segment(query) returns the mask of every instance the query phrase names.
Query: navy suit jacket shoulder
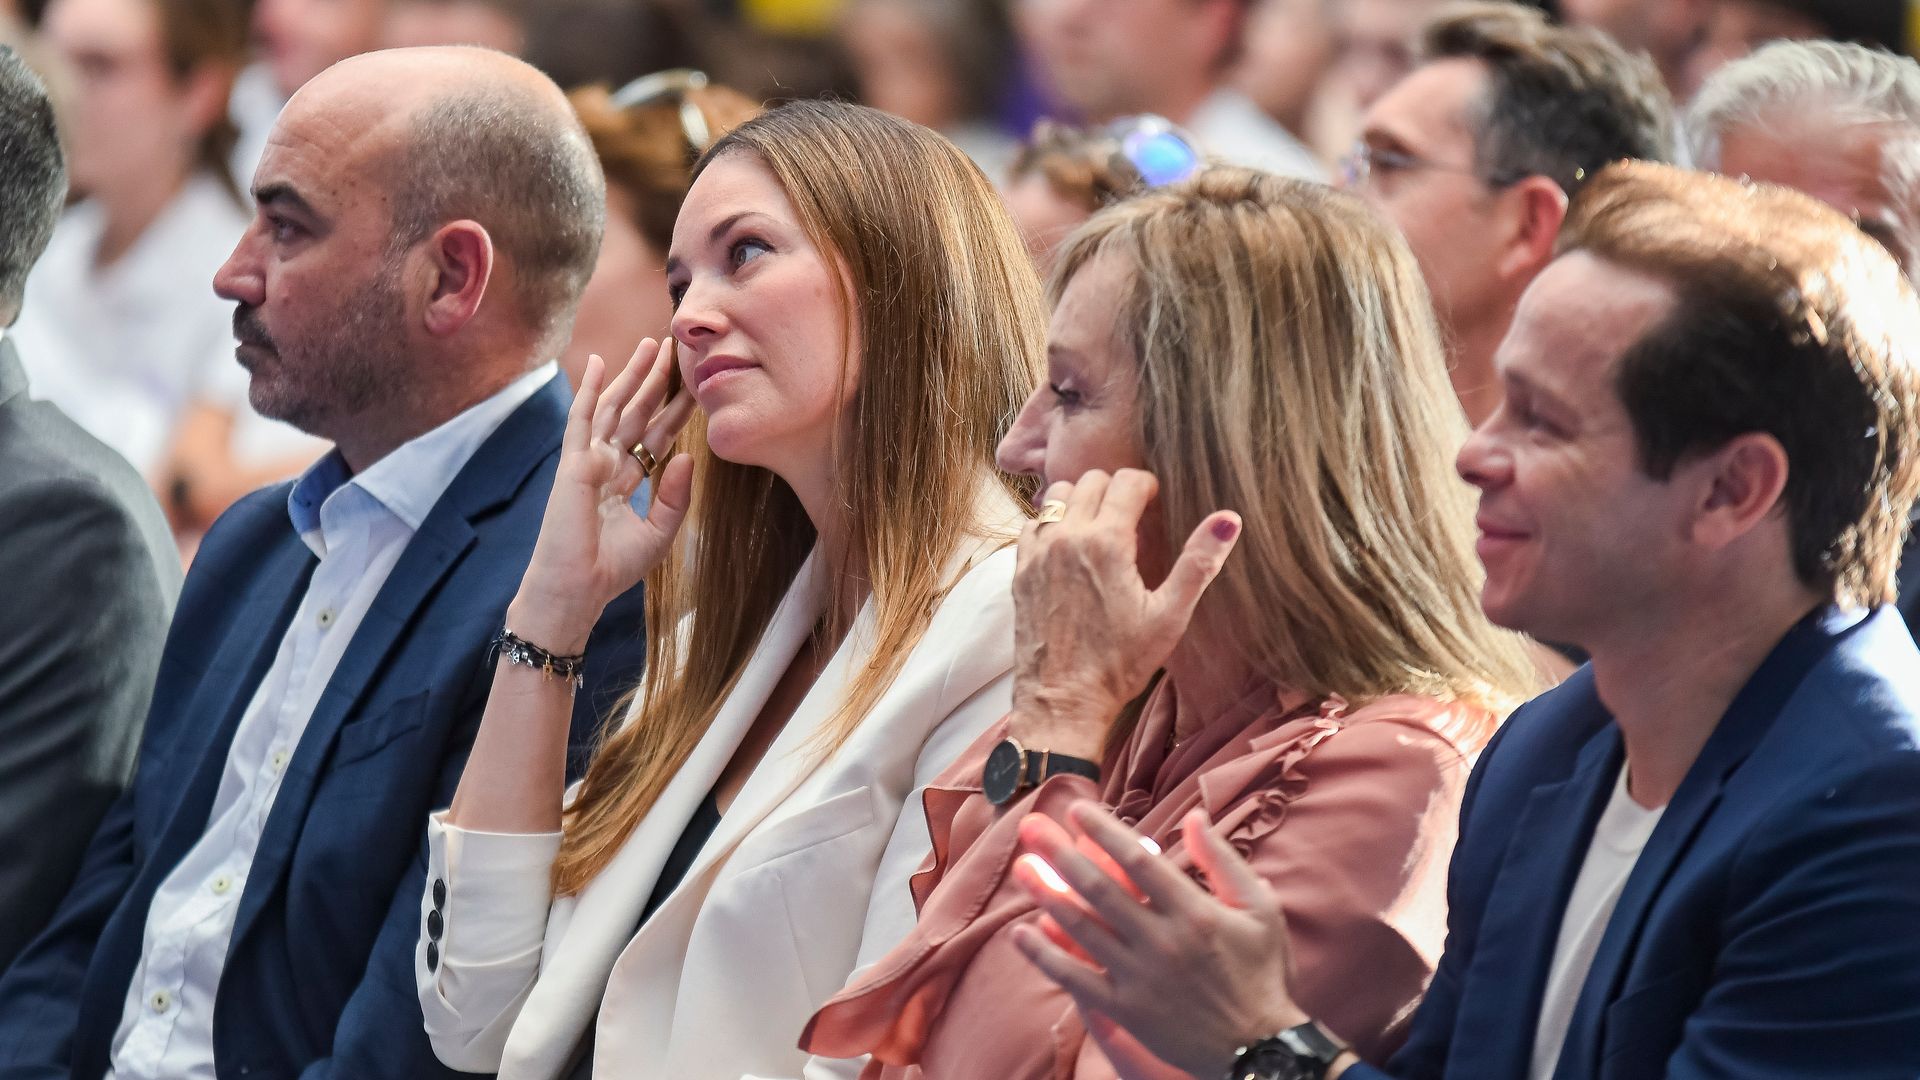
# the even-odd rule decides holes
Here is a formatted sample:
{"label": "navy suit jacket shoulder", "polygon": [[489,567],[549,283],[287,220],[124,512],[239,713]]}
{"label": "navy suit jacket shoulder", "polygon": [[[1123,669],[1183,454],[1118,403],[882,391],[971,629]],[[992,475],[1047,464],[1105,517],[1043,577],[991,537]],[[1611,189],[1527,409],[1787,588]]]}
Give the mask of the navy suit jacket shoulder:
{"label": "navy suit jacket shoulder", "polygon": [[[450,801],[491,685],[488,642],[501,625],[536,538],[556,466],[569,396],[558,376],[493,431],[447,489],[407,546],[348,645],[288,764],[245,884],[216,1002],[213,1037],[221,1076],[386,1079],[453,1076],[431,1053],[413,988],[413,950],[424,877],[425,816]],[[0,1079],[96,1078],[105,1072],[155,889],[205,829],[233,734],[294,613],[317,561],[290,525],[283,485],[253,494],[222,515],[196,555],[165,647],[134,784],[102,823],[55,921],[0,981]],[[577,699],[573,737],[583,746],[618,694],[637,680],[644,655],[639,588],[611,605],[590,646],[587,689]]]}
{"label": "navy suit jacket shoulder", "polygon": [[[1709,1077],[1911,1080],[1920,1073],[1920,835],[1920,654],[1896,611],[1888,607],[1865,616],[1829,610],[1810,616],[1781,642],[1737,697],[1666,810],[1624,887],[1574,1011],[1556,1080],[1704,1080]],[[1525,1080],[1562,912],[1624,758],[1619,733],[1596,695],[1590,668],[1517,712],[1483,754],[1468,787],[1451,875],[1448,945],[1406,1045],[1385,1071],[1400,1080]],[[1346,1074],[1354,1080],[1384,1075],[1364,1065]]]}

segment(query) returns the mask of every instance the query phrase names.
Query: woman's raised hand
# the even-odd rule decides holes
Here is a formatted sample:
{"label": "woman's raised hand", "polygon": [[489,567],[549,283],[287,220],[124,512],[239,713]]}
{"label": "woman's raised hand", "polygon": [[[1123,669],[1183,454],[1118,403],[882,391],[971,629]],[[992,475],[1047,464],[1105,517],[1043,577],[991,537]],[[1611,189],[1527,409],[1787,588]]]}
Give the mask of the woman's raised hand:
{"label": "woman's raised hand", "polygon": [[[605,366],[598,356],[590,357],[569,413],[560,461],[536,545],[519,591],[509,610],[509,627],[544,648],[561,653],[579,653],[607,604],[634,586],[665,557],[684,518],[691,495],[692,461],[685,455],[666,456],[695,407],[691,395],[684,391],[667,400],[675,357],[674,338],[642,340],[625,369],[603,388]],[[635,513],[630,501],[645,475],[636,447],[665,462],[655,481],[646,516]]]}
{"label": "woman's raised hand", "polygon": [[1030,521],[1021,537],[1015,583],[1015,679],[1011,735],[1031,748],[1096,759],[1116,713],[1143,690],[1183,637],[1195,607],[1237,541],[1241,522],[1232,511],[1217,511],[1198,524],[1161,586],[1149,590],[1138,569],[1137,538],[1140,519],[1159,486],[1151,473],[1124,468],[1111,476],[1095,469],[1073,483],[1057,482],[1046,491],[1046,502],[1064,504],[1064,515],[1052,522]]}

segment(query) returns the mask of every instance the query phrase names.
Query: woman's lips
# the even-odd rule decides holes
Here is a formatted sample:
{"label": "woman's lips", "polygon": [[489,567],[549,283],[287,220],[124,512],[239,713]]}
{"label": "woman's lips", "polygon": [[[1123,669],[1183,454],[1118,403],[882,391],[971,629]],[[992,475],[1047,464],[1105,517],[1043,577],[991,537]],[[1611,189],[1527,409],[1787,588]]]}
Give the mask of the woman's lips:
{"label": "woman's lips", "polygon": [[711,380],[729,373],[752,369],[759,365],[741,359],[728,357],[711,357],[697,364],[693,371],[693,383],[695,391],[705,387]]}

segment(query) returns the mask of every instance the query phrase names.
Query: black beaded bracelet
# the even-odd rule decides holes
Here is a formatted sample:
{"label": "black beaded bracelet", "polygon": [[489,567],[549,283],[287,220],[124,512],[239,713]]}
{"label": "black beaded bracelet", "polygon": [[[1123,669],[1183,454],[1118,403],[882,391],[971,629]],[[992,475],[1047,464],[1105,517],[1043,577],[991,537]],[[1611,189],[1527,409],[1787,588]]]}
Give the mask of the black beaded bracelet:
{"label": "black beaded bracelet", "polygon": [[510,629],[503,626],[502,631],[490,642],[490,660],[503,656],[511,663],[537,668],[548,678],[557,676],[571,683],[576,690],[583,687],[584,654],[568,656],[557,655],[514,634]]}

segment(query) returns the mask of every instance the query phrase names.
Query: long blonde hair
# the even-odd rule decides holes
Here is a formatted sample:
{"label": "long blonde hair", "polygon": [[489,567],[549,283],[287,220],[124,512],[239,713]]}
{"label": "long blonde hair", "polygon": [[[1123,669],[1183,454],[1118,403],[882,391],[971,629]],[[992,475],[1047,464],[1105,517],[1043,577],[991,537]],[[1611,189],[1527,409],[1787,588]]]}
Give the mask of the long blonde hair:
{"label": "long blonde hair", "polygon": [[[836,496],[849,524],[842,565],[826,568],[832,581],[862,567],[876,617],[869,662],[853,679],[814,747],[824,753],[841,744],[894,677],[950,583],[945,567],[969,536],[979,536],[982,486],[990,475],[1022,504],[1027,484],[993,469],[994,448],[1041,372],[1046,319],[1041,290],[1021,239],[984,175],[947,140],[926,129],[857,105],[808,101],[788,105],[744,123],[708,151],[695,173],[727,154],[753,154],[783,186],[812,242],[845,272],[842,312],[861,347],[847,436],[834,445]],[[683,439],[695,461],[694,499],[677,549],[647,578],[648,667],[638,693],[643,711],[603,740],[565,817],[563,844],[553,873],[556,893],[574,894],[605,867],[690,755],[727,696],[814,543],[815,531],[791,489],[774,472],[717,459],[696,422]],[[844,631],[847,614],[829,605],[830,633]]]}
{"label": "long blonde hair", "polygon": [[[1151,192],[1097,213],[1064,243],[1050,288],[1056,301],[1070,279],[1096,257],[1119,257],[1132,271],[1114,303],[1116,326],[1138,361],[1138,435],[1149,468],[1161,479],[1159,502],[1172,552],[1210,512],[1232,508],[1246,520],[1241,540],[1196,610],[1195,628],[1240,650],[1250,671],[1315,697],[1337,693],[1354,704],[1404,691],[1506,711],[1538,684],[1523,638],[1491,626],[1478,607],[1482,571],[1473,550],[1472,497],[1451,464],[1468,428],[1451,389],[1426,287],[1405,244],[1354,198],[1325,187],[1237,168],[1216,167],[1180,185]],[[1492,725],[1463,716],[1469,730],[1448,732],[1468,747],[1483,741]]]}

